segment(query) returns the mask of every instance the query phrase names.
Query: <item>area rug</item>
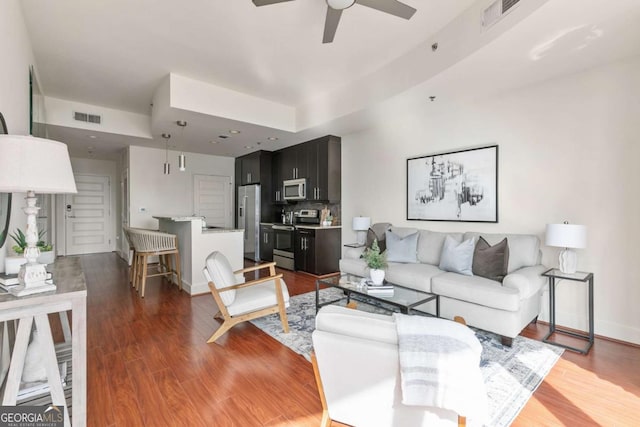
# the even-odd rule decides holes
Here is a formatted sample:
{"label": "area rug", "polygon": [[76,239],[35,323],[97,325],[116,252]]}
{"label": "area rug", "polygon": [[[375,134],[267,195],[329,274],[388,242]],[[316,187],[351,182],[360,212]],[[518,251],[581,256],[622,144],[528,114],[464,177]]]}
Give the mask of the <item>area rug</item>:
{"label": "area rug", "polygon": [[[509,426],[562,354],[563,349],[519,336],[514,339],[512,347],[503,346],[498,335],[486,331],[476,330],[476,335],[483,347],[481,359],[481,369],[488,393],[490,422],[488,426]],[[309,360],[312,349],[311,335],[315,327],[315,291],[291,297],[287,313],[290,329],[288,334],[283,333],[278,314],[252,320],[253,324],[278,341]],[[338,289],[327,289],[320,292],[322,301],[334,300],[342,296]],[[366,304],[359,304],[358,309],[374,312],[385,312],[380,308]]]}

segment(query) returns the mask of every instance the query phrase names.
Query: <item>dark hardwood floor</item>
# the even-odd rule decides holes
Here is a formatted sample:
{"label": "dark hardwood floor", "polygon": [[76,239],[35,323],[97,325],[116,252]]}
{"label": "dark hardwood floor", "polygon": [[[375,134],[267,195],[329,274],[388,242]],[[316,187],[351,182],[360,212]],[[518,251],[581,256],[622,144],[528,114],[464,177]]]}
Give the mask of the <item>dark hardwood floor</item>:
{"label": "dark hardwood floor", "polygon": [[[127,266],[116,254],[81,255],[88,288],[88,426],[318,426],[321,409],[311,363],[248,323],[237,326],[213,344],[205,343],[220,323],[211,316],[217,311],[211,295],[190,297],[159,277],[148,282],[145,299],[141,299],[128,285]],[[550,426],[571,425],[640,426],[640,348],[598,339],[589,355],[583,356],[567,351],[530,400],[513,425],[518,426]],[[312,291],[314,287],[314,276],[283,271],[291,295]],[[527,328],[522,334],[538,340],[546,331],[546,326],[539,324]]]}

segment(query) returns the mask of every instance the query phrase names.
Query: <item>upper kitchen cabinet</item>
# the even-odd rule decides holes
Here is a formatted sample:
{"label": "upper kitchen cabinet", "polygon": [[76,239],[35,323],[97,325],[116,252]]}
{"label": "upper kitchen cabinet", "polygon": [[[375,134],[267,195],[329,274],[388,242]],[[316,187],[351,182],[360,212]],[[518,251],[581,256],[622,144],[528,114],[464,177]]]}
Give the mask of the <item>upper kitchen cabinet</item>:
{"label": "upper kitchen cabinet", "polygon": [[271,153],[266,151],[257,151],[236,159],[236,171],[237,185],[260,184],[270,186],[272,177],[271,176]]}
{"label": "upper kitchen cabinet", "polygon": [[308,147],[304,144],[299,144],[279,151],[281,152],[281,169],[282,179],[285,180],[307,178],[308,170]]}
{"label": "upper kitchen cabinet", "polygon": [[334,136],[327,136],[302,144],[307,146],[308,163],[307,164],[307,200],[322,201],[340,201],[341,197],[341,138]]}

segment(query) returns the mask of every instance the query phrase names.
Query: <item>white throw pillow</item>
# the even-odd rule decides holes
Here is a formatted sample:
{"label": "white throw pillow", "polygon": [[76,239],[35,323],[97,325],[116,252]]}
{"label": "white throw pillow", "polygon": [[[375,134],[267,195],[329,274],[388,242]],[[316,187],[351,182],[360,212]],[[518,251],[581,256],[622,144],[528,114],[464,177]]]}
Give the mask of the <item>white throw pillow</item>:
{"label": "white throw pillow", "polygon": [[390,230],[385,232],[386,248],[386,258],[388,262],[411,263],[418,263],[417,254],[417,246],[419,233],[417,232],[408,235],[404,237],[401,237]]}
{"label": "white throw pillow", "polygon": [[473,276],[472,269],[473,256],[475,245],[473,237],[460,243],[451,237],[447,236],[444,243],[439,268],[442,270],[470,276]]}

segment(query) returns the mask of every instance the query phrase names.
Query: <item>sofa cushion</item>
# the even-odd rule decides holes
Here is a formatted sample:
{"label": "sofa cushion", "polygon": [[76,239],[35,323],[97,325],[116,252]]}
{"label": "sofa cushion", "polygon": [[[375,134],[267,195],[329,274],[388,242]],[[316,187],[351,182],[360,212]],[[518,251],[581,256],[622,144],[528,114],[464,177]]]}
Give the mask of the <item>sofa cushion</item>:
{"label": "sofa cushion", "polygon": [[426,292],[431,292],[431,281],[432,277],[445,273],[437,267],[432,265],[419,263],[411,264],[389,263],[386,272],[385,278],[388,282],[399,285]]}
{"label": "sofa cushion", "polygon": [[339,262],[340,272],[344,274],[351,274],[362,277],[369,277],[369,271],[365,261],[361,258],[357,259],[349,258],[342,258]]}
{"label": "sofa cushion", "polygon": [[463,233],[448,233],[425,230],[419,230],[420,235],[418,239],[418,258],[419,262],[439,266],[443,246],[446,237],[450,236],[458,242],[462,242],[463,238]]}
{"label": "sofa cushion", "polygon": [[472,238],[459,243],[449,235],[445,239],[439,266],[441,270],[472,276],[472,268],[473,254],[475,246]]}
{"label": "sofa cushion", "polygon": [[391,223],[376,223],[371,226],[367,232],[366,243],[366,248],[371,248],[373,241],[377,239],[379,248],[381,253],[386,250],[385,232],[391,227]]}
{"label": "sofa cushion", "polygon": [[468,232],[464,234],[464,238],[467,239],[472,237],[477,238],[481,235],[490,245],[495,245],[505,238],[508,239],[509,251],[508,274],[523,267],[533,266],[539,264],[540,260],[540,241],[538,237],[534,235],[518,234],[492,234],[472,232]]}
{"label": "sofa cushion", "polygon": [[402,237],[390,230],[387,230],[385,234],[386,236],[386,244],[387,248],[386,253],[386,258],[388,262],[411,263],[418,263],[417,254],[417,244],[419,235],[418,232]]}
{"label": "sofa cushion", "polygon": [[519,290],[503,286],[498,282],[477,276],[466,276],[454,273],[445,273],[432,278],[432,292],[443,296],[492,308],[510,311],[518,311],[520,307],[520,295]]}
{"label": "sofa cushion", "polygon": [[503,239],[500,243],[492,246],[481,236],[475,246],[473,257],[472,270],[474,275],[483,277],[500,282],[502,282],[508,271],[509,248],[507,238]]}

